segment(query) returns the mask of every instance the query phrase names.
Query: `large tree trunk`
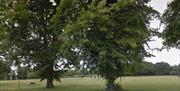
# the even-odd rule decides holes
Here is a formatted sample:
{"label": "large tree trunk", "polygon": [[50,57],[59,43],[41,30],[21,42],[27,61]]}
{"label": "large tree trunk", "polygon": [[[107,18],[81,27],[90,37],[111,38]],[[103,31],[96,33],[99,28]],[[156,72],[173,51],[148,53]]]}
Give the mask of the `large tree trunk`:
{"label": "large tree trunk", "polygon": [[46,88],[53,88],[54,86],[53,82],[53,78],[48,77],[47,79]]}
{"label": "large tree trunk", "polygon": [[54,77],[53,79],[54,75],[53,77],[54,73],[53,70],[53,66],[51,67],[49,67],[48,71],[48,75],[47,79],[46,88],[53,88],[54,86],[53,81]]}
{"label": "large tree trunk", "polygon": [[108,79],[107,84],[106,91],[117,91],[118,90],[114,82],[115,82],[115,79]]}

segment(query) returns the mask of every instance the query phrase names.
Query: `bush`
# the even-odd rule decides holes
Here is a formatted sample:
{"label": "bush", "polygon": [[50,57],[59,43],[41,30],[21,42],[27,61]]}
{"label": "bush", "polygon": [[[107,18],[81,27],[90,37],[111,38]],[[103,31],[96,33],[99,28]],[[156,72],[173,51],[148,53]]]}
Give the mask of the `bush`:
{"label": "bush", "polygon": [[77,70],[69,70],[62,75],[65,77],[71,77],[75,76],[80,75],[80,72]]}
{"label": "bush", "polygon": [[27,77],[29,79],[38,79],[39,77],[37,73],[35,72],[28,72]]}

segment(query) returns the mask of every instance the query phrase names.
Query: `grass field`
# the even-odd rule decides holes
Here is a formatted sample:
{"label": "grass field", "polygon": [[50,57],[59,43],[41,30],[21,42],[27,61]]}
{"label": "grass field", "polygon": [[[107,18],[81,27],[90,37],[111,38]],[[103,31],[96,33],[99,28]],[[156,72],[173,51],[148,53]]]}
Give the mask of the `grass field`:
{"label": "grass field", "polygon": [[[99,78],[64,78],[63,77],[62,82],[63,83],[55,82],[55,85],[56,87],[52,89],[46,89],[44,88],[45,84],[45,82],[41,82],[37,80],[21,80],[21,87],[19,90],[18,85],[18,81],[0,81],[0,91],[104,91],[105,87],[105,81]],[[125,77],[120,81],[117,82],[122,85],[123,91],[180,91],[180,77],[172,76],[149,76],[145,77]],[[37,82],[33,85],[29,83],[33,81]]]}

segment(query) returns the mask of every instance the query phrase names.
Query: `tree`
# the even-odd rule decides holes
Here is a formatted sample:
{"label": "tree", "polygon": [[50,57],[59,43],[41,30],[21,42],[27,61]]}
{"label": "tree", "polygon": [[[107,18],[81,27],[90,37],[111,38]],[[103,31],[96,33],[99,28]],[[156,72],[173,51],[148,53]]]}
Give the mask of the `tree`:
{"label": "tree", "polygon": [[135,73],[136,75],[140,75],[147,76],[155,75],[156,73],[155,74],[156,69],[154,64],[150,62],[143,62],[142,61],[141,66]]}
{"label": "tree", "polygon": [[156,71],[156,75],[169,75],[171,69],[169,64],[164,62],[158,62],[160,63],[156,63],[155,66]]}
{"label": "tree", "polygon": [[27,67],[20,67],[18,70],[17,75],[18,73],[18,78],[23,79],[27,79],[27,75],[28,71]]}
{"label": "tree", "polygon": [[178,0],[173,0],[172,2],[168,4],[168,7],[164,13],[161,20],[162,22],[165,26],[164,30],[161,34],[161,36],[164,40],[163,43],[164,47],[170,49],[168,48],[174,47],[179,49],[180,47],[180,36],[179,38],[180,34],[180,1]]}
{"label": "tree", "polygon": [[174,70],[176,73],[176,75],[180,76],[180,64],[176,66],[174,66]]}
{"label": "tree", "polygon": [[6,71],[7,71],[7,67],[5,63],[1,61],[0,62],[0,79],[4,79]]}
{"label": "tree", "polygon": [[30,79],[38,79],[39,77],[37,73],[38,72],[36,72],[33,70],[29,70],[27,74],[27,78]]}
{"label": "tree", "polygon": [[171,66],[170,76],[171,75],[179,75],[180,77],[180,65],[174,65],[176,66]]}
{"label": "tree", "polygon": [[6,32],[4,27],[3,26],[3,15],[5,10],[3,9],[5,9],[4,6],[6,5],[2,4],[7,1],[5,0],[0,0],[0,72],[1,76],[4,76],[4,72],[5,74],[8,68],[7,67],[7,62],[5,62],[5,58],[6,50],[5,52],[6,47],[5,49],[6,44],[5,46],[6,42],[6,35],[8,35]]}
{"label": "tree", "polygon": [[175,47],[179,49],[180,39],[180,16],[179,18],[180,14],[180,1],[178,0],[173,0],[168,6],[168,7],[164,13],[162,17],[162,23],[166,25],[165,26],[163,33],[162,31],[162,36],[161,36],[164,40],[163,45],[164,43],[164,46],[168,48],[173,47]]}
{"label": "tree", "polygon": [[[84,65],[85,65],[93,72],[103,77],[107,80],[107,91],[117,91],[117,86],[115,85],[115,81],[118,77],[122,77],[126,71],[130,68],[135,67],[137,63],[142,62],[144,57],[151,56],[144,48],[144,46],[150,39],[152,33],[151,29],[147,26],[153,15],[154,16],[158,13],[150,7],[146,6],[149,0],[119,0],[111,4],[107,4],[106,0],[103,0],[99,2],[95,1],[88,3],[83,3],[81,7],[81,2],[75,1],[70,3],[68,7],[61,8],[59,14],[55,15],[55,20],[62,16],[64,20],[63,24],[62,22],[57,23],[57,26],[66,26],[63,28],[64,32],[64,43],[62,47],[70,56],[69,50],[73,50],[79,57],[79,60],[82,60]],[[77,7],[74,6],[79,6]]]}
{"label": "tree", "polygon": [[[53,82],[53,80],[57,80],[60,81],[60,77],[63,72],[63,69],[58,69],[62,64],[64,67],[73,62],[67,61],[69,62],[65,61],[65,59],[62,55],[60,49],[62,42],[60,35],[62,31],[62,30],[58,31],[54,30],[54,22],[51,22],[52,17],[56,14],[56,7],[60,4],[60,0],[54,0],[54,2],[47,0],[8,0],[8,2],[2,2],[4,6],[0,7],[3,8],[7,8],[6,10],[4,9],[5,13],[3,15],[3,21],[2,19],[3,28],[5,28],[7,33],[9,34],[8,36],[9,46],[8,50],[13,61],[15,61],[17,65],[23,64],[26,65],[33,66],[36,71],[37,69],[40,79],[41,77],[41,80],[47,79],[47,81],[46,88],[50,88],[54,87]],[[62,63],[59,66],[58,63]]]}

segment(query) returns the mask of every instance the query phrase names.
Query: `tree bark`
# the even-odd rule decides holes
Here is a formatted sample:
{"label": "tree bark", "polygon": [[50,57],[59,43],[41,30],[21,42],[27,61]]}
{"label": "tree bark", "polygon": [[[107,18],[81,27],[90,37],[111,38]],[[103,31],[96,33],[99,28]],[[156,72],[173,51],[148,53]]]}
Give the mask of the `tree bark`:
{"label": "tree bark", "polygon": [[53,78],[52,77],[48,77],[47,79],[46,88],[53,88],[54,86],[53,82]]}
{"label": "tree bark", "polygon": [[50,66],[48,70],[48,74],[47,79],[46,88],[53,88],[54,86],[53,82],[54,78],[53,66]]}
{"label": "tree bark", "polygon": [[117,88],[114,82],[116,80],[114,79],[108,79],[106,91],[117,91]]}

